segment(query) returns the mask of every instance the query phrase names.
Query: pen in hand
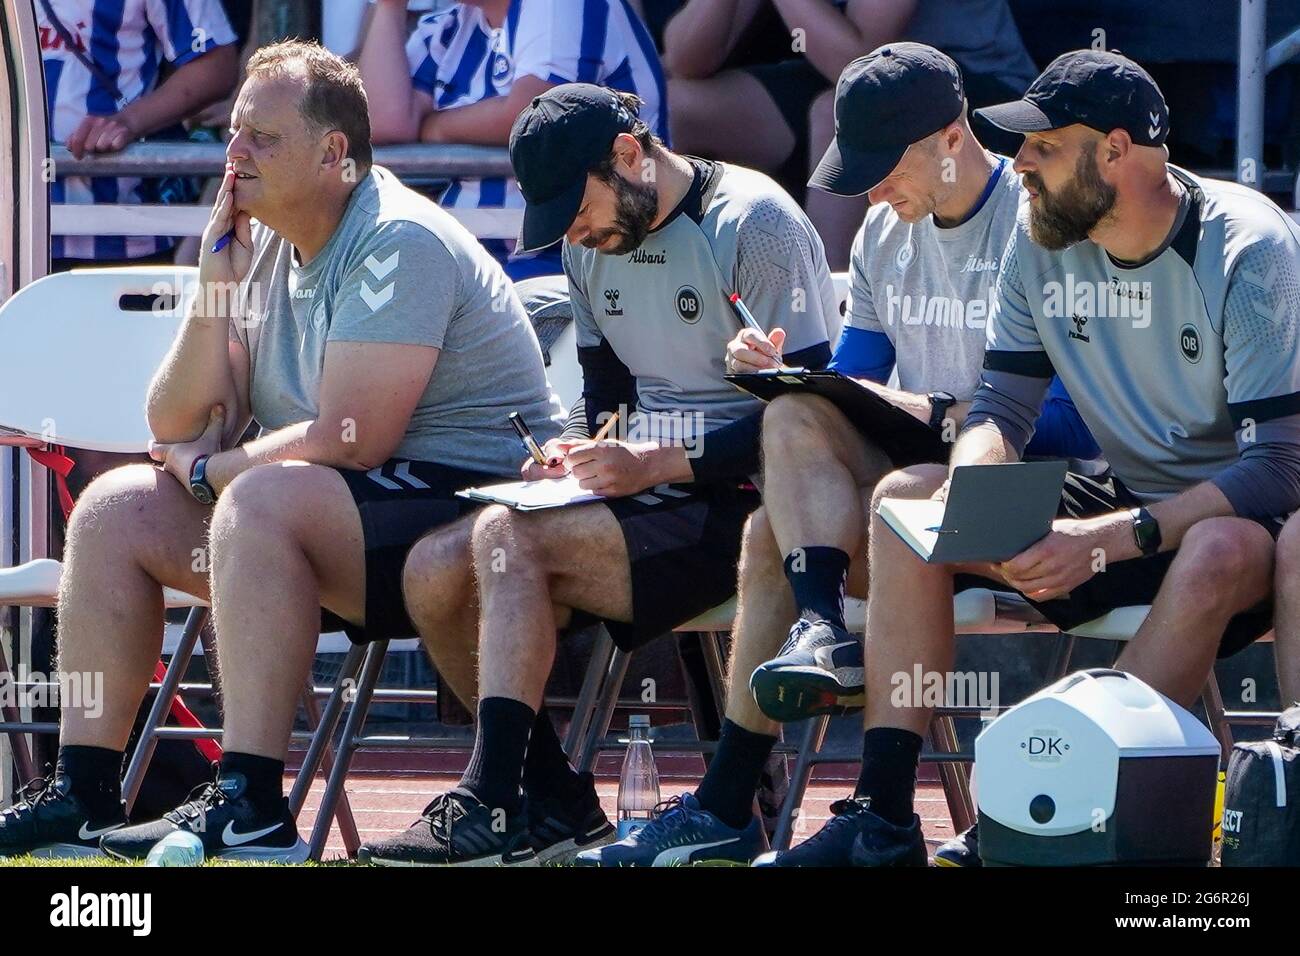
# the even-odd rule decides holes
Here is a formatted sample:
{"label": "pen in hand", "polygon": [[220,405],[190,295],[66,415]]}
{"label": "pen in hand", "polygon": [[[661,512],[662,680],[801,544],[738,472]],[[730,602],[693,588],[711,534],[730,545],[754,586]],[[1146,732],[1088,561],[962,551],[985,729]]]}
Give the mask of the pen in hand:
{"label": "pen in hand", "polygon": [[[737,292],[732,292],[727,298],[744,325],[758,332],[765,341],[769,341],[768,333],[764,331]],[[777,365],[777,371],[793,371],[782,362]]]}
{"label": "pen in hand", "polygon": [[547,461],[529,427],[518,412],[511,412],[508,416],[508,420],[519,436],[525,448],[536,464],[546,467]]}

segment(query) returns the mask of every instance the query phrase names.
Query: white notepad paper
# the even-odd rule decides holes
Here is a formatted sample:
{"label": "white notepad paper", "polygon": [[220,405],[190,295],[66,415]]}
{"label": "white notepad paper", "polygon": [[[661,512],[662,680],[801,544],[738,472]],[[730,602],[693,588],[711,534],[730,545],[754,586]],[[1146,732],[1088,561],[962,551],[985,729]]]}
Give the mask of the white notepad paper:
{"label": "white notepad paper", "polygon": [[540,510],[602,500],[601,496],[580,487],[578,479],[571,475],[561,478],[511,482],[460,490],[455,494],[459,497],[482,502],[502,504],[515,510],[524,511]]}

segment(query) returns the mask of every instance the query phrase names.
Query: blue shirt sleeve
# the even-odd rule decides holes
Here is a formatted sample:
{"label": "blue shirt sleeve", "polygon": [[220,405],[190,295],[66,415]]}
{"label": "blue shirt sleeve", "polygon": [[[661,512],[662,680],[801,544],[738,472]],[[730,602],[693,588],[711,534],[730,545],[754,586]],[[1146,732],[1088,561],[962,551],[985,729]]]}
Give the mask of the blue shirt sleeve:
{"label": "blue shirt sleeve", "polygon": [[1080,415],[1059,377],[1053,377],[1036,424],[1034,434],[1024,453],[1029,456],[1090,460],[1100,456],[1100,449]]}
{"label": "blue shirt sleeve", "polygon": [[863,378],[883,384],[887,381],[895,365],[896,351],[893,344],[885,333],[845,325],[828,368],[850,377]]}

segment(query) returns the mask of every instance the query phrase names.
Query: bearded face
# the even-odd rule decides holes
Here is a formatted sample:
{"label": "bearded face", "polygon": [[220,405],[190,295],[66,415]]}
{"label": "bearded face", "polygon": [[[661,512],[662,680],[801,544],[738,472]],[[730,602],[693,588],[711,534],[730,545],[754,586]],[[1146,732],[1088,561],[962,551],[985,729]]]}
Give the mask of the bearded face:
{"label": "bearded face", "polygon": [[1072,176],[1064,185],[1054,190],[1049,190],[1037,172],[1028,171],[1023,174],[1023,183],[1038,195],[1031,201],[1029,219],[1031,239],[1048,250],[1060,250],[1083,240],[1113,208],[1117,191],[1100,177],[1093,149],[1089,144],[1080,151]]}

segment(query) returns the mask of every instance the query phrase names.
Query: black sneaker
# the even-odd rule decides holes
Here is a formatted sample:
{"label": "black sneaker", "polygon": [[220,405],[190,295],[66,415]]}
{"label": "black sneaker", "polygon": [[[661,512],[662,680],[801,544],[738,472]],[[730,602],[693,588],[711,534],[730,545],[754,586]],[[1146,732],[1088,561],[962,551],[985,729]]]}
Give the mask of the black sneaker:
{"label": "black sneaker", "polygon": [[535,853],[537,864],[568,864],[581,851],[602,846],[613,841],[615,829],[601,806],[592,773],[579,774],[576,795],[530,797],[527,807],[529,843]]}
{"label": "black sneaker", "polygon": [[309,857],[309,847],[300,837],[286,800],[282,800],[279,815],[260,816],[246,795],[247,781],[243,774],[232,771],[196,788],[190,800],[156,820],[123,828],[105,836],[99,846],[107,855],[124,860],[143,860],[158,841],[178,830],[194,832],[202,842],[205,859],[217,858],[285,863],[302,863]]}
{"label": "black sneaker", "polygon": [[788,639],[777,656],[756,668],[750,679],[750,689],[758,706],[771,720],[789,722],[825,714],[837,715],[864,706],[864,656],[862,639],[826,621],[811,622],[801,618],[792,626]]}
{"label": "black sneaker", "polygon": [[537,865],[536,853],[530,844],[526,809],[509,816],[502,814],[484,804],[468,789],[455,788],[438,796],[425,809],[419,821],[397,836],[361,846],[358,855],[359,862],[389,866],[460,866]]}
{"label": "black sneaker", "polygon": [[859,797],[837,801],[831,806],[832,817],[817,833],[791,850],[783,852],[771,851],[754,860],[755,867],[866,867],[927,866],[927,857],[919,819],[915,814],[909,827],[901,827],[888,822],[870,810],[870,797]]}
{"label": "black sneaker", "polygon": [[70,780],[65,776],[52,775],[31,781],[17,793],[14,805],[0,812],[0,858],[30,854],[42,858],[99,856],[100,837],[125,825],[125,814],[119,803],[116,817],[92,822],[83,803],[71,793]]}
{"label": "black sneaker", "polygon": [[936,866],[945,867],[979,867],[983,865],[978,850],[978,840],[977,827],[973,826],[964,832],[947,841],[935,850],[933,859]]}

